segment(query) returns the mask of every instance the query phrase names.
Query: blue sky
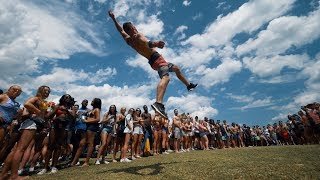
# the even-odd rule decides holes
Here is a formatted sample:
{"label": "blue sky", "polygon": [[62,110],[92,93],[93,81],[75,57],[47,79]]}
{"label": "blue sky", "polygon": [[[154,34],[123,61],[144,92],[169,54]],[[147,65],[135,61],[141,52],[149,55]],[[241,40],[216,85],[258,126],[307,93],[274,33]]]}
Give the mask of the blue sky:
{"label": "blue sky", "polygon": [[215,119],[221,119],[253,125],[270,123],[285,119],[286,114],[298,112],[300,106],[310,102],[319,101],[320,75],[320,17],[319,0],[252,0],[248,1],[214,0],[201,1],[189,0],[122,0],[112,1],[108,0],[22,1],[14,0],[10,1],[0,0],[2,5],[0,9],[0,88],[6,89],[13,84],[20,84],[25,92],[17,100],[22,102],[35,93],[36,88],[41,85],[49,85],[52,90],[49,100],[56,101],[65,93],[69,93],[79,102],[84,99],[102,98],[104,111],[113,103],[120,107],[141,107],[145,104],[150,105],[155,101],[155,91],[158,80],[157,72],[152,70],[145,59],[139,55],[124,42],[111,20],[105,12],[112,8],[119,22],[132,21],[140,32],[144,33],[149,40],[162,40],[166,42],[165,48],[159,51],[167,61],[177,64],[191,81],[200,85],[194,92],[188,92],[183,84],[173,74],[164,99],[170,117],[174,108],[202,117],[206,116]]}

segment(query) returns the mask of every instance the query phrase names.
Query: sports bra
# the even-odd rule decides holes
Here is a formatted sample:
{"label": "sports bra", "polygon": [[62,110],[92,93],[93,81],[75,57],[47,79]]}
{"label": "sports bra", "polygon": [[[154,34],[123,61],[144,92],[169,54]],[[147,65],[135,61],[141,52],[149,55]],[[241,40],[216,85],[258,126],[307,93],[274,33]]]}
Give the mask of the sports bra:
{"label": "sports bra", "polygon": [[19,108],[20,108],[20,104],[9,98],[7,102],[3,104],[0,104],[0,113],[1,113],[3,118],[7,123],[11,123],[13,119],[14,115],[16,115]]}

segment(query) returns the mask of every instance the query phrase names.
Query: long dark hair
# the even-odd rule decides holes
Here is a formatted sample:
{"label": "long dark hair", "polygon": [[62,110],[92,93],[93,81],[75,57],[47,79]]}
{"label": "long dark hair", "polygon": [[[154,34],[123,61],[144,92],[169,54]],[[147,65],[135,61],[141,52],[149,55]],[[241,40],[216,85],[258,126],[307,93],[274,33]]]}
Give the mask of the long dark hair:
{"label": "long dark hair", "polygon": [[[111,105],[109,108],[108,115],[116,115],[117,114],[117,110],[115,105]],[[112,107],[114,107],[114,113],[112,113],[111,108]]]}
{"label": "long dark hair", "polygon": [[[60,98],[59,103],[59,105],[62,105],[67,107],[71,107],[73,104],[72,105],[73,101],[73,97],[72,99],[71,95],[67,94],[65,94]],[[65,99],[68,95],[70,97],[70,101],[66,101]]]}
{"label": "long dark hair", "polygon": [[97,108],[101,110],[102,103],[100,98],[94,98],[93,100],[93,104],[92,102],[93,109]]}

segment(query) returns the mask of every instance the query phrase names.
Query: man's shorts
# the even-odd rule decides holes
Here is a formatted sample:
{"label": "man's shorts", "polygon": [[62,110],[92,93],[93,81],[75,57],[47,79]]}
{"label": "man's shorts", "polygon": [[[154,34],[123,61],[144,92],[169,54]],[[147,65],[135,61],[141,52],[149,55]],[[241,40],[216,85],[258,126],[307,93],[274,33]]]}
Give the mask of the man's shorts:
{"label": "man's shorts", "polygon": [[167,64],[169,65],[162,66],[158,68],[158,74],[161,80],[163,76],[169,76],[169,72],[173,72],[173,69],[172,69],[174,65],[175,64],[169,63]]}
{"label": "man's shorts", "polygon": [[177,139],[181,139],[182,136],[181,129],[180,129],[176,127],[174,130],[174,138]]}

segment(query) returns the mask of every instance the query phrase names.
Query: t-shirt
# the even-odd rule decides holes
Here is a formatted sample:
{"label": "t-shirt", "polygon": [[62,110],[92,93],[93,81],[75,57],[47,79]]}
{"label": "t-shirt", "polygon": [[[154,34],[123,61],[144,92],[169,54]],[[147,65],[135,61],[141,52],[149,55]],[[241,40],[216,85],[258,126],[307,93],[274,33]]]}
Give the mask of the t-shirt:
{"label": "t-shirt", "polygon": [[76,115],[77,113],[77,116],[75,124],[75,129],[78,130],[86,130],[86,123],[82,122],[82,116],[86,116],[87,110],[89,109],[85,108],[82,108],[82,107],[77,111]]}

